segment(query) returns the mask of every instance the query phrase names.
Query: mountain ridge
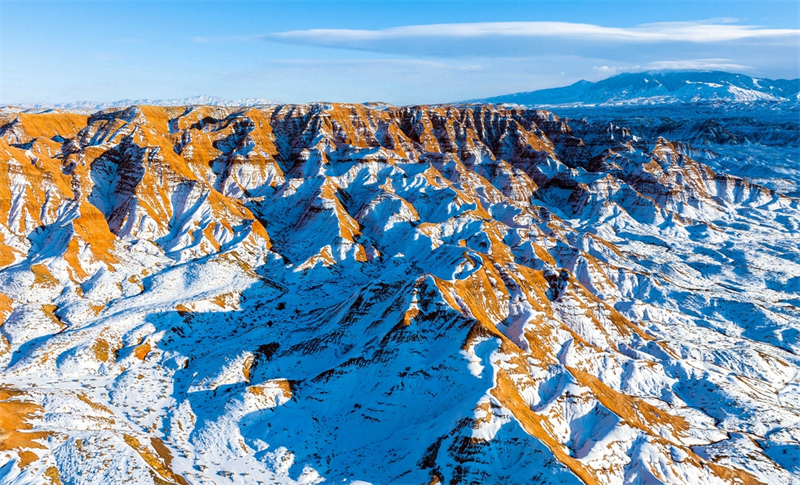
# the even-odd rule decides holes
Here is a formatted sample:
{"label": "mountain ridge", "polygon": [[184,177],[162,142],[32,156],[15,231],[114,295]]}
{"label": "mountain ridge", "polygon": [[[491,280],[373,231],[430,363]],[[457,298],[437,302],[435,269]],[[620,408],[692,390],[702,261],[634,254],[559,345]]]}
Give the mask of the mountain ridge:
{"label": "mountain ridge", "polygon": [[248,98],[232,100],[217,96],[203,95],[198,95],[185,98],[159,99],[143,99],[133,100],[127,99],[109,102],[80,101],[60,103],[24,103],[13,105],[7,105],[2,108],[8,111],[24,111],[33,112],[51,110],[73,111],[89,113],[114,108],[125,108],[135,105],[166,106],[197,106],[201,105],[225,107],[237,107],[281,104],[276,100],[262,98]]}
{"label": "mountain ridge", "polygon": [[569,86],[503,95],[467,101],[478,103],[512,103],[525,105],[566,106],[595,105],[599,106],[654,105],[711,103],[729,104],[734,103],[768,103],[798,101],[800,94],[800,79],[784,80],[772,80],[721,71],[698,71],[655,70],[635,73],[622,73],[598,82],[579,81]]}

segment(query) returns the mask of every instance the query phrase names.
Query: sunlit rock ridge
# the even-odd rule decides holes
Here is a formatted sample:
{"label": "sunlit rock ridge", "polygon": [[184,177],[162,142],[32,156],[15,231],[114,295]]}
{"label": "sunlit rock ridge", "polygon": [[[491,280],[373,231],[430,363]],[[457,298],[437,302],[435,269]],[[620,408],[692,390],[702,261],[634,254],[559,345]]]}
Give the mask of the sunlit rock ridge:
{"label": "sunlit rock ridge", "polygon": [[0,484],[239,484],[243,483],[754,484],[799,484],[800,398],[800,201],[730,175],[716,173],[662,137],[650,144],[622,129],[591,139],[592,153],[565,120],[548,111],[482,106],[400,107],[333,104],[244,107],[130,107],[93,113],[5,113],[0,121]]}

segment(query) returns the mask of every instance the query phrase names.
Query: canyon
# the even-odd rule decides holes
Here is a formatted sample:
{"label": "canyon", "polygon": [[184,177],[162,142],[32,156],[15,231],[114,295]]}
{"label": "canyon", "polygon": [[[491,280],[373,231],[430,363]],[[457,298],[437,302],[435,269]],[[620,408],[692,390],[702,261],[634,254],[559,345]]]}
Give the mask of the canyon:
{"label": "canyon", "polygon": [[3,110],[0,117],[0,484],[112,483],[155,484],[313,483],[800,484],[800,200],[772,177],[755,184],[712,150],[736,148],[727,137],[704,149],[694,129],[686,136],[606,119],[596,121],[523,106],[472,104],[396,107],[387,105],[314,103],[299,105],[110,107],[89,113],[65,110]]}

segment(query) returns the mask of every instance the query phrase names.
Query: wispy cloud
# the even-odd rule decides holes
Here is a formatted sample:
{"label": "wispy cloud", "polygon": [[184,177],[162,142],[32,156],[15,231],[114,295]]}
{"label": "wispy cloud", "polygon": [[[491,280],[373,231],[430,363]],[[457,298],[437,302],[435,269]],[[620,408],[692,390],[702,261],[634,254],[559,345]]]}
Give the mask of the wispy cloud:
{"label": "wispy cloud", "polygon": [[651,23],[628,28],[608,27],[591,24],[563,22],[500,22],[412,25],[378,30],[320,29],[299,30],[275,33],[261,36],[266,41],[337,47],[367,47],[370,43],[403,40],[434,39],[472,39],[505,37],[533,39],[537,38],[561,37],[599,41],[647,43],[654,42],[679,42],[708,43],[752,39],[786,39],[796,41],[800,34],[800,29],[770,29],[757,26],[732,24],[730,19],[714,19],[704,21]]}
{"label": "wispy cloud", "polygon": [[622,72],[626,72],[636,71],[640,69],[640,65],[616,65],[612,66],[604,65],[599,66],[593,66],[592,70],[596,73],[608,76],[617,74]]}
{"label": "wispy cloud", "polygon": [[686,60],[665,60],[652,62],[647,65],[647,69],[660,70],[660,69],[671,70],[691,70],[695,69],[718,70],[748,70],[752,67],[733,62],[731,59],[688,59]]}
{"label": "wispy cloud", "polygon": [[[626,28],[567,22],[489,22],[407,26],[373,30],[331,29],[298,30],[259,35],[194,38],[195,42],[248,44],[261,43],[266,59],[260,59],[261,67],[224,75],[224,83],[239,82],[282,87],[283,92],[269,95],[283,101],[304,99],[302,92],[315,92],[315,99],[338,100],[353,99],[353,85],[360,99],[378,99],[398,103],[469,99],[564,85],[583,79],[595,81],[624,72],[667,69],[701,69],[751,72],[755,74],[783,71],[779,76],[796,77],[800,29],[774,29],[742,24],[737,19],[712,19],[703,21],[644,24]],[[284,45],[307,46],[286,52]],[[286,59],[292,52],[305,58]]]}
{"label": "wispy cloud", "polygon": [[[253,69],[219,72],[214,80],[222,86],[230,87],[240,85],[280,86],[280,91],[264,88],[262,92],[286,102],[313,101],[385,101],[397,104],[446,102],[569,84],[585,76],[586,66],[610,63],[605,59],[586,59],[574,56],[560,57],[543,56],[535,58],[485,58],[423,59],[396,58],[386,59],[278,59],[261,61]],[[564,72],[543,67],[555,64],[562,66]],[[599,79],[607,77],[603,74],[588,78]],[[304,93],[315,92],[313,99]],[[293,79],[292,83],[286,83],[285,79]],[[358,86],[354,96],[353,86]],[[321,85],[318,79],[326,79]]]}

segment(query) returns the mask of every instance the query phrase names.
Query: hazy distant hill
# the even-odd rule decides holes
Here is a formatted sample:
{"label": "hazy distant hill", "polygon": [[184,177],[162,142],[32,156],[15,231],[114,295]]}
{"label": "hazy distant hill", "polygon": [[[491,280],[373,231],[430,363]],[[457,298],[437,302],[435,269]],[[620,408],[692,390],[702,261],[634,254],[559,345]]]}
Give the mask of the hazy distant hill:
{"label": "hazy distant hill", "polygon": [[61,103],[24,103],[19,105],[5,107],[21,109],[27,111],[35,111],[53,109],[68,111],[81,111],[92,112],[104,109],[127,107],[135,105],[164,106],[210,106],[231,107],[280,104],[276,100],[258,98],[251,98],[232,100],[216,96],[200,95],[185,98],[173,99],[140,99],[134,100],[128,99],[110,102],[84,101]]}

